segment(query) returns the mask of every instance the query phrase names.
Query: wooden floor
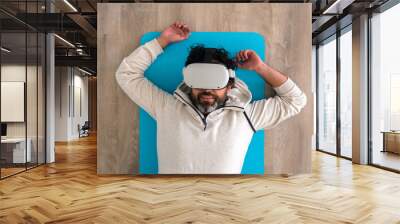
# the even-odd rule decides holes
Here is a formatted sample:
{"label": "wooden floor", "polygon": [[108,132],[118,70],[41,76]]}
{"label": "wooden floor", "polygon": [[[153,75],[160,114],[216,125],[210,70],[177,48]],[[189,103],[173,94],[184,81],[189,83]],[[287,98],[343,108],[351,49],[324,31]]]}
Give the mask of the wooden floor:
{"label": "wooden floor", "polygon": [[382,152],[379,150],[374,150],[373,159],[373,163],[379,165],[386,167],[392,168],[393,169],[400,170],[400,154],[398,154],[390,152]]}
{"label": "wooden floor", "polygon": [[8,167],[6,168],[2,167],[1,170],[1,177],[3,178],[17,173],[25,171],[26,169],[25,167],[21,168],[23,167],[19,167],[13,168],[15,167],[8,168]]}
{"label": "wooden floor", "polygon": [[39,167],[0,181],[0,223],[180,223],[358,223],[400,223],[400,175],[369,166],[354,165],[349,161],[318,152],[313,153],[313,174],[286,177],[282,176],[238,176],[234,177],[208,176],[164,176],[160,177],[108,176],[96,176],[96,140],[94,136],[83,140],[64,144],[56,144],[56,163]]}

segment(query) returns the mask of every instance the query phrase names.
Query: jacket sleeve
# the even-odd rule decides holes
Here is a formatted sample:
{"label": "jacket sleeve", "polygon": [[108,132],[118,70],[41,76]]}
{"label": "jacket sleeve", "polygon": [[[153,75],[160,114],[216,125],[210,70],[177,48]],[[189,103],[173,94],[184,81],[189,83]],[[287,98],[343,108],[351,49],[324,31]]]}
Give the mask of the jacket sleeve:
{"label": "jacket sleeve", "polygon": [[249,117],[255,129],[257,130],[273,128],[281,122],[299,113],[306,104],[307,100],[306,96],[290,78],[280,86],[274,88],[277,94],[276,96],[267,99],[259,100],[252,102],[249,109],[250,113]]}
{"label": "jacket sleeve", "polygon": [[133,101],[151,115],[155,120],[157,117],[157,112],[167,104],[172,97],[170,94],[162,90],[156,86],[144,76],[144,72],[156,59],[159,54],[163,53],[163,50],[156,39],[154,39],[137,48],[128,56],[123,59],[115,75],[117,82],[122,89],[128,96]]}

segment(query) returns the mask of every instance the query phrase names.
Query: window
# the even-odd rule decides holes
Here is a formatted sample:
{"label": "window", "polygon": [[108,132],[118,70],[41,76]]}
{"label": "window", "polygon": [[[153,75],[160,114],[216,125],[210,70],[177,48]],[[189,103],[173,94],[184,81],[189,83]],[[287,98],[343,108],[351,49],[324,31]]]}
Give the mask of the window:
{"label": "window", "polygon": [[399,98],[400,94],[400,64],[398,60],[398,55],[400,51],[400,31],[397,26],[400,20],[400,4],[399,4],[379,14],[374,14],[371,20],[371,77],[370,82],[371,90],[370,105],[371,103],[370,120],[370,129],[372,145],[371,159],[373,164],[400,171],[400,102]]}
{"label": "window", "polygon": [[341,156],[352,158],[352,38],[351,25],[345,30],[344,30],[340,37],[340,146],[340,152]]}
{"label": "window", "polygon": [[[0,35],[1,56],[0,59],[0,82],[1,100],[0,109],[1,115],[2,138],[0,146],[0,178],[4,178],[37,166],[45,162],[45,62],[46,55],[45,48],[45,34],[31,27],[0,11],[0,17],[5,21],[10,22],[1,24]],[[41,6],[46,3],[43,1],[19,1],[18,6],[22,13],[39,13],[43,12]],[[1,1],[0,6],[15,5],[15,2],[10,1],[6,2]]]}
{"label": "window", "polygon": [[319,45],[318,50],[318,73],[317,77],[318,87],[318,94],[317,92],[318,102],[317,113],[318,118],[317,149],[332,153],[336,153],[336,75],[336,41],[335,36],[324,43]]}

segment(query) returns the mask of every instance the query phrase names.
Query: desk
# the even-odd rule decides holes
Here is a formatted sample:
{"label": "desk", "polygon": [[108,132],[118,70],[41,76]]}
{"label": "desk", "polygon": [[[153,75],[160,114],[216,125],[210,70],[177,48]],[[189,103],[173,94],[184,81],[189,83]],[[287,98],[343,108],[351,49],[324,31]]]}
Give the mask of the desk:
{"label": "desk", "polygon": [[[1,139],[1,159],[4,159],[6,163],[20,163],[31,162],[31,146],[32,142],[30,138],[27,138],[27,149],[25,153],[25,138],[7,138],[5,139]],[[24,160],[27,158],[27,161]]]}
{"label": "desk", "polygon": [[385,131],[380,133],[383,133],[383,148],[382,152],[390,152],[400,154],[400,131]]}

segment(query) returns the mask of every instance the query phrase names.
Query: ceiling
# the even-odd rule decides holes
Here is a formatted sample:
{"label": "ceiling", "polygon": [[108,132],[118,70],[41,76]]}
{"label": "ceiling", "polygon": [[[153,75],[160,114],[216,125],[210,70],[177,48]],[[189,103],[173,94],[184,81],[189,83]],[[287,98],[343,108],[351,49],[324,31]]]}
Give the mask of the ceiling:
{"label": "ceiling", "polygon": [[[96,35],[97,23],[97,3],[146,2],[224,2],[228,3],[237,2],[257,3],[259,2],[282,3],[312,3],[313,17],[311,22],[313,26],[313,43],[317,42],[335,32],[337,21],[341,19],[341,26],[346,26],[347,23],[351,23],[351,17],[356,16],[366,10],[377,7],[388,0],[272,0],[268,1],[254,0],[243,1],[239,0],[229,1],[225,0],[209,1],[204,0],[196,1],[162,0],[129,0],[125,1],[109,0],[48,0],[47,10],[45,0],[1,0],[0,5],[0,19],[1,29],[3,33],[2,38],[2,46],[6,46],[13,49],[14,54],[26,54],[25,49],[25,40],[24,36],[25,30],[43,32],[55,32],[60,38],[55,38],[56,51],[56,65],[80,66],[96,73],[96,50],[97,39]],[[36,45],[28,40],[28,55],[36,49]],[[52,7],[53,13],[48,13]]]}

